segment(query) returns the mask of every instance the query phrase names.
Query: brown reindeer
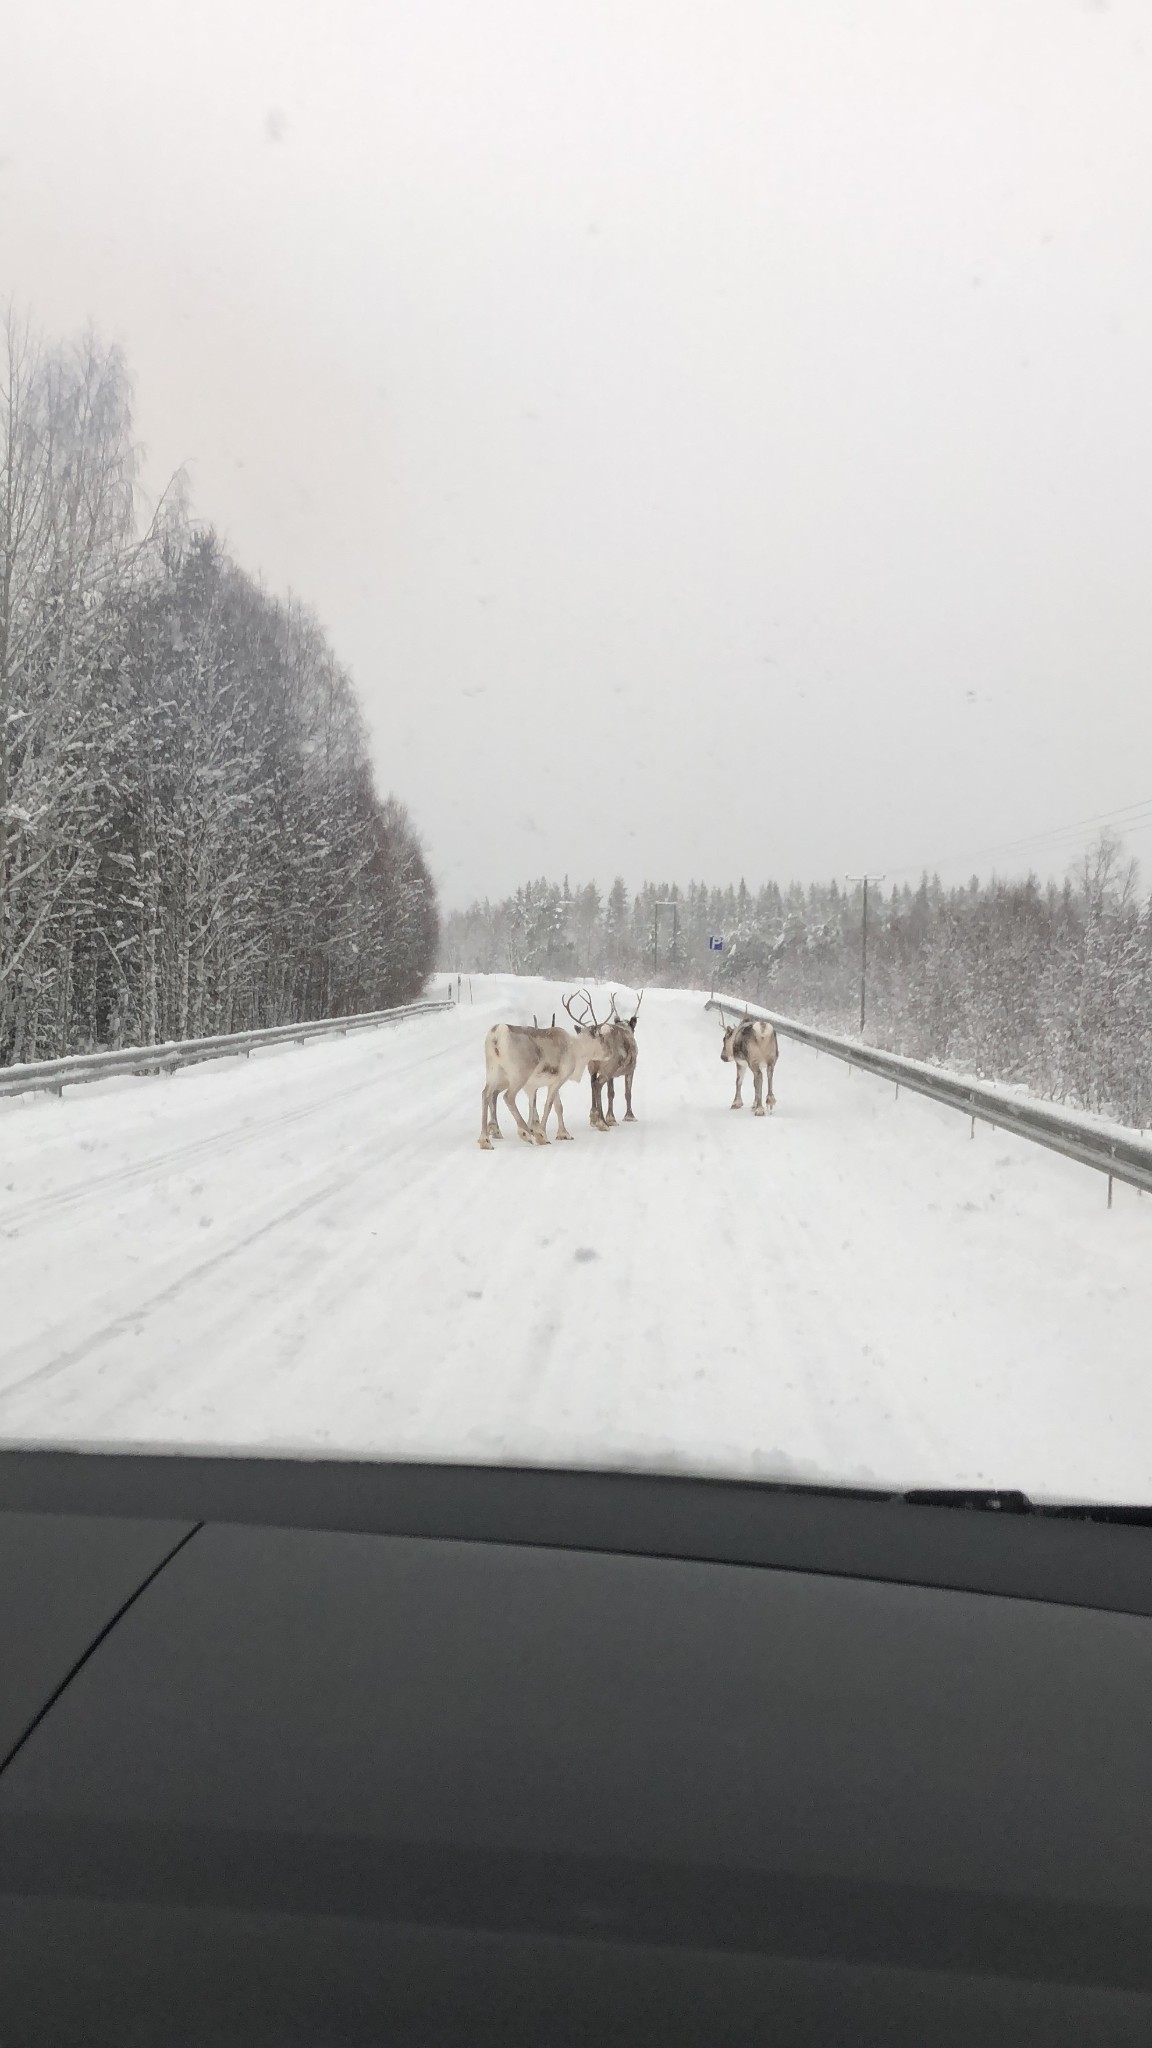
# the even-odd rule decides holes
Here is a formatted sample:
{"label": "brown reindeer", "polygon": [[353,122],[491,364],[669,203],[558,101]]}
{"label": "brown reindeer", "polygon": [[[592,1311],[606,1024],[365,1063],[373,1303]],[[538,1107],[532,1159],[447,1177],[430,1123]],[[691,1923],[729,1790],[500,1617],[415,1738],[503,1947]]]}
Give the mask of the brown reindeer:
{"label": "brown reindeer", "polygon": [[[638,999],[635,1012],[627,1020],[619,1015],[614,990],[611,997],[610,1017],[603,1034],[606,1052],[589,1067],[592,1095],[590,1121],[593,1127],[605,1131],[617,1123],[614,1106],[616,1079],[623,1080],[625,1103],[624,1121],[636,1121],[632,1107],[632,1085],[638,1057],[636,1026],[644,991]],[[603,1108],[602,1089],[607,1090],[607,1108]]]}

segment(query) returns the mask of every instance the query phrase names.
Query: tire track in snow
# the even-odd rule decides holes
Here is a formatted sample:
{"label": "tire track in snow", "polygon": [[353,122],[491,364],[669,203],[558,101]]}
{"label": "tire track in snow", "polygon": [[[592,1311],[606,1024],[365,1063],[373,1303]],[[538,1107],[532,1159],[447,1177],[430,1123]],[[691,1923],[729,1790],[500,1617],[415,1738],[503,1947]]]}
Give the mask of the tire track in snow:
{"label": "tire track in snow", "polygon": [[[22,1235],[26,1227],[87,1203],[97,1205],[105,1196],[212,1159],[226,1157],[266,1137],[307,1122],[349,1098],[364,1094],[365,1080],[361,1077],[322,1097],[285,1108],[262,1120],[248,1114],[237,1125],[87,1177],[82,1181],[0,1209],[0,1235]],[[446,1059],[455,1048],[445,1047],[412,1060],[395,1071],[401,1075],[418,1070],[436,1059]]]}
{"label": "tire track in snow", "polygon": [[[349,1196],[349,1177],[380,1164],[380,1142],[375,1136],[364,1140],[352,1158],[342,1158],[339,1178],[331,1178],[331,1162],[326,1162],[320,1185],[275,1211],[207,1257],[178,1271],[158,1288],[112,1314],[93,1329],[90,1322],[92,1305],[7,1356],[4,1364],[17,1366],[18,1376],[0,1383],[0,1419],[8,1400],[31,1385],[51,1379],[88,1359],[97,1349],[129,1333],[134,1326],[212,1276],[275,1231],[294,1222],[327,1201]],[[423,1133],[414,1131],[406,1144],[390,1148],[386,1170],[394,1173],[397,1163],[418,1151]],[[314,1113],[352,1095],[363,1097],[362,1084],[340,1091],[310,1106]],[[281,1129],[280,1120],[272,1119],[260,1127],[257,1136]],[[32,1367],[27,1361],[47,1349],[53,1354]],[[393,1200],[402,1199],[409,1191],[402,1187],[393,1190]],[[259,1291],[250,1296],[253,1308],[263,1299]],[[291,1115],[282,1121],[292,1123],[299,1119]]]}
{"label": "tire track in snow", "polygon": [[129,1332],[133,1326],[157,1308],[173,1302],[187,1288],[202,1281],[280,1227],[314,1208],[343,1183],[336,1182],[317,1190],[192,1267],[149,1296],[125,1309],[104,1327],[89,1332],[65,1350],[0,1388],[0,1416],[7,1401],[35,1383],[44,1383],[85,1360],[95,1349]]}

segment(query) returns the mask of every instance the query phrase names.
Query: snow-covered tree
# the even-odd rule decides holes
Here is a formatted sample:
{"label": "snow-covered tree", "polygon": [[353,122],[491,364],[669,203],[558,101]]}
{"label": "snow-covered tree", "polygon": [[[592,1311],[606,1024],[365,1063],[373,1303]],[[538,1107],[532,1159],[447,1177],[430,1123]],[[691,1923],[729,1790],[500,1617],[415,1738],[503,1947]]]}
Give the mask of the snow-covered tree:
{"label": "snow-covered tree", "polygon": [[211,532],[194,530],[177,498],[141,539],[133,531],[134,449],[127,378],[120,357],[89,339],[73,350],[51,350],[9,318],[0,385],[0,1061],[41,1058],[91,1044],[145,1042],[386,1005],[418,992],[435,957],[439,923],[431,877],[403,807],[376,796],[356,694],[316,621],[299,606],[278,604],[230,561]]}

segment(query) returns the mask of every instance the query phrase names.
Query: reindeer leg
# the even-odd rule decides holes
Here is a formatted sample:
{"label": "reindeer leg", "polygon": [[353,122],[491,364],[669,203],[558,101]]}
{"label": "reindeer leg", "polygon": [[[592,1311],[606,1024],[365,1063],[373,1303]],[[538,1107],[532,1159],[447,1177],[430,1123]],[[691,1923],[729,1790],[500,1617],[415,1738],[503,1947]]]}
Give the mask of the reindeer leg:
{"label": "reindeer leg", "polygon": [[[555,1109],[557,1122],[556,1141],[572,1141],[572,1134],[568,1131],[564,1120],[561,1094],[558,1087],[555,1096]],[[545,1113],[545,1122],[547,1117],[547,1107]]]}
{"label": "reindeer leg", "polygon": [[736,1084],[734,1100],[730,1106],[731,1109],[742,1109],[742,1085],[746,1068],[744,1063],[737,1061],[736,1066]]}
{"label": "reindeer leg", "polygon": [[478,1143],[481,1149],[492,1149],[491,1139],[489,1135],[490,1113],[490,1097],[486,1084],[482,1092],[482,1112],[481,1131]]}
{"label": "reindeer leg", "polygon": [[776,1107],[776,1100],[773,1089],[774,1064],[766,1069],[766,1100],[769,1113]]}
{"label": "reindeer leg", "polygon": [[757,1065],[754,1069],[754,1103],[753,1112],[755,1116],[762,1117],[765,1113],[762,1098],[764,1071],[763,1066]]}
{"label": "reindeer leg", "polygon": [[606,1126],[612,1126],[616,1124],[616,1119],[614,1110],[615,1076],[609,1076],[606,1082],[607,1098],[607,1107],[604,1120]]}
{"label": "reindeer leg", "polygon": [[554,1107],[557,1107],[558,1119],[562,1125],[562,1112],[559,1108],[559,1082],[554,1082],[549,1088],[545,1101],[543,1115],[532,1134],[537,1145],[545,1145],[549,1142],[546,1129],[548,1119]]}
{"label": "reindeer leg", "polygon": [[625,1111],[624,1121],[633,1121],[637,1120],[633,1115],[631,1096],[633,1074],[631,1070],[627,1070],[624,1077]]}
{"label": "reindeer leg", "polygon": [[522,1140],[529,1143],[533,1142],[533,1132],[524,1119],[517,1104],[513,1090],[509,1087],[504,1094],[504,1099],[514,1118],[520,1136]]}
{"label": "reindeer leg", "polygon": [[593,1100],[590,1122],[592,1127],[603,1132],[607,1131],[608,1127],[604,1117],[602,1102],[603,1079],[598,1071],[590,1070]]}

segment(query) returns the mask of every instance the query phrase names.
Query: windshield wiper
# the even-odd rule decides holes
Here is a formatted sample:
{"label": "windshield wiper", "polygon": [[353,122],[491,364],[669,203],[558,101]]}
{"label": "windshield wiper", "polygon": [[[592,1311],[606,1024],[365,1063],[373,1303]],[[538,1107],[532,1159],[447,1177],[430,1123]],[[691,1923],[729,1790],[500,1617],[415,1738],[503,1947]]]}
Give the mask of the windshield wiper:
{"label": "windshield wiper", "polygon": [[951,1488],[920,1488],[903,1491],[901,1498],[910,1504],[966,1508],[1026,1515],[1044,1511],[1022,1491],[955,1487]]}
{"label": "windshield wiper", "polygon": [[900,1497],[904,1502],[915,1505],[941,1506],[990,1512],[1152,1527],[1152,1507],[1098,1502],[1066,1503],[1047,1503],[1034,1501],[1022,1491],[955,1487],[931,1489],[921,1488],[904,1491]]}

